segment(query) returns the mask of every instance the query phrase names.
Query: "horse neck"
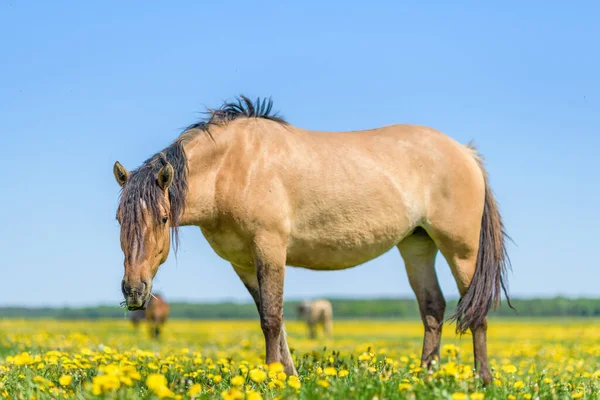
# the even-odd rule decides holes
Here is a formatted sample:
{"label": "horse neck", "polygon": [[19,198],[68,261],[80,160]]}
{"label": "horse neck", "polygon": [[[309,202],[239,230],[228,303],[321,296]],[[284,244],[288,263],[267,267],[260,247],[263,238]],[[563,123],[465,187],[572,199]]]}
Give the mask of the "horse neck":
{"label": "horse neck", "polygon": [[215,200],[215,182],[219,164],[220,155],[226,151],[228,141],[218,140],[213,140],[207,133],[200,133],[183,145],[186,155],[188,166],[188,176],[187,178],[188,188],[185,201],[185,211],[181,218],[180,223],[181,226],[190,225],[196,225],[201,226],[213,219]]}

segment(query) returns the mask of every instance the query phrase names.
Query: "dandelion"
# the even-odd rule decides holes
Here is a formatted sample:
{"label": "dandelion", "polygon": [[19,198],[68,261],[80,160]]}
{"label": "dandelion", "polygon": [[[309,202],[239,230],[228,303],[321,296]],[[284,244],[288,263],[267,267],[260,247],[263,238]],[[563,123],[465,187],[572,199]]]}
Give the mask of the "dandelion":
{"label": "dandelion", "polygon": [[17,366],[21,366],[30,364],[34,362],[34,359],[30,356],[28,352],[23,352],[23,353],[16,355],[13,359],[13,363]]}
{"label": "dandelion", "polygon": [[523,381],[519,380],[520,381],[516,381],[513,385],[513,388],[518,390],[523,388],[525,385]]}
{"label": "dandelion", "polygon": [[301,384],[299,378],[296,376],[290,376],[287,383],[288,385],[289,386],[297,390],[298,390],[301,388]]}
{"label": "dandelion", "polygon": [[343,377],[347,376],[349,373],[349,371],[344,369],[342,370],[340,370],[338,374],[338,377],[342,378]]}
{"label": "dandelion", "polygon": [[317,385],[318,385],[324,388],[328,388],[330,385],[330,384],[327,380],[323,380],[321,379],[316,381]]}
{"label": "dandelion", "polygon": [[160,374],[150,374],[146,380],[146,384],[149,389],[154,392],[155,395],[160,398],[164,398],[173,397],[174,393],[167,387],[167,378]]}
{"label": "dandelion", "polygon": [[517,367],[511,364],[510,364],[502,367],[502,369],[505,373],[509,374],[513,374],[517,372]]}
{"label": "dandelion", "polygon": [[232,386],[241,386],[243,385],[245,381],[244,377],[238,375],[232,378],[231,378],[230,382]]}
{"label": "dandelion", "polygon": [[454,360],[457,356],[459,352],[459,348],[456,346],[452,344],[447,344],[442,347],[442,353],[448,356],[450,360]]}
{"label": "dandelion", "polygon": [[256,383],[260,383],[265,381],[267,377],[267,375],[265,371],[258,369],[253,369],[249,372],[249,376],[252,381]]}
{"label": "dandelion", "polygon": [[221,397],[225,400],[239,400],[244,399],[244,393],[239,390],[235,388],[232,388],[228,390],[221,393]]}
{"label": "dandelion", "polygon": [[262,395],[258,392],[251,390],[246,392],[246,400],[261,400],[263,399]]}
{"label": "dandelion", "polygon": [[72,376],[68,375],[62,375],[59,379],[59,384],[62,386],[67,386],[71,384],[72,380]]}
{"label": "dandelion", "polygon": [[453,392],[451,396],[452,400],[467,400],[468,398],[467,394],[465,393],[459,392],[455,392],[454,394]]}
{"label": "dandelion", "polygon": [[328,367],[323,370],[323,371],[325,375],[330,376],[337,376],[338,373],[336,369],[332,367]]}
{"label": "dandelion", "polygon": [[282,372],[284,371],[284,367],[282,363],[278,362],[275,362],[269,365],[269,372],[277,373]]}
{"label": "dandelion", "polygon": [[197,383],[195,384],[193,384],[188,390],[187,394],[192,397],[198,395],[202,390],[202,385]]}
{"label": "dandelion", "polygon": [[167,385],[167,381],[166,377],[160,374],[149,374],[146,380],[146,384],[149,389],[153,389],[160,386],[165,386]]}

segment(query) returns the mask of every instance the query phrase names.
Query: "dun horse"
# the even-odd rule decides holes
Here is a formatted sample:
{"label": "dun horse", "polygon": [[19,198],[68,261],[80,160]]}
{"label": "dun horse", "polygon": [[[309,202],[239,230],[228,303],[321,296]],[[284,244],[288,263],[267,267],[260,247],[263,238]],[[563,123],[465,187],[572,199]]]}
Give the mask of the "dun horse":
{"label": "dun horse", "polygon": [[333,320],[332,304],[327,300],[316,300],[311,302],[307,301],[304,301],[299,304],[297,310],[299,318],[306,322],[308,329],[309,337],[312,339],[316,338],[317,334],[316,330],[317,326],[321,325],[325,334],[330,337],[333,335],[332,318]]}
{"label": "dun horse", "polygon": [[440,339],[446,304],[436,276],[434,262],[438,249],[450,265],[461,296],[454,318],[459,333],[472,330],[476,368],[485,383],[491,380],[486,344],[487,312],[500,302],[508,262],[503,224],[480,155],[472,146],[461,144],[432,128],[410,125],[392,125],[364,131],[340,132],[308,131],[291,125],[272,112],[272,101],[259,100],[255,103],[243,97],[209,112],[205,120],[190,126],[167,148],[145,161],[142,166],[130,173],[117,161],[113,172],[122,190],[117,215],[121,228],[121,243],[125,268],[122,290],[129,310],[144,308],[150,298],[153,277],[170,252],[170,227],[176,252],[179,226],[197,225],[216,253],[229,262],[256,302],[266,343],[266,363],[281,362],[288,374],[296,374],[286,339],[282,310],[285,265],[321,270],[345,269],[362,264],[397,246],[404,261],[409,281],[418,301],[424,325],[422,364],[428,366],[439,355]]}
{"label": "dun horse", "polygon": [[136,330],[141,321],[146,320],[148,324],[150,335],[155,338],[159,337],[161,330],[169,315],[170,307],[161,295],[157,294],[151,296],[145,310],[140,309],[132,311],[131,312],[129,317]]}

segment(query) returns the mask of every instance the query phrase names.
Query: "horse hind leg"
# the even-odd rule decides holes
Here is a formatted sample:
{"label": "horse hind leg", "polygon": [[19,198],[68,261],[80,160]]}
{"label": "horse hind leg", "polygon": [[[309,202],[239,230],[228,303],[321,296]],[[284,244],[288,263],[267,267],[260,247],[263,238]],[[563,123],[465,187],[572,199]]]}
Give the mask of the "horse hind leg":
{"label": "horse hind leg", "polygon": [[424,336],[421,360],[423,367],[431,368],[434,360],[439,360],[440,354],[440,344],[444,314],[446,306],[445,300],[438,282],[437,275],[435,271],[435,258],[438,250],[434,242],[422,228],[418,228],[415,232],[403,240],[398,246],[405,264],[409,281],[417,299],[421,316],[424,326]]}
{"label": "horse hind leg", "polygon": [[[469,241],[464,238],[459,239],[442,236],[436,240],[442,253],[447,261],[455,278],[462,302],[468,294],[470,288],[479,284],[474,279],[477,267],[477,257],[479,245],[479,238],[475,235],[470,235],[473,236]],[[460,327],[466,323],[460,319],[465,317],[458,315],[455,318],[460,325],[457,326],[457,331],[462,332],[468,328],[472,333],[475,368],[484,384],[489,384],[493,378],[488,364],[487,349],[487,316],[483,317],[481,321],[477,321],[469,323],[464,327]],[[476,302],[469,307],[469,310],[479,307],[484,303]]]}

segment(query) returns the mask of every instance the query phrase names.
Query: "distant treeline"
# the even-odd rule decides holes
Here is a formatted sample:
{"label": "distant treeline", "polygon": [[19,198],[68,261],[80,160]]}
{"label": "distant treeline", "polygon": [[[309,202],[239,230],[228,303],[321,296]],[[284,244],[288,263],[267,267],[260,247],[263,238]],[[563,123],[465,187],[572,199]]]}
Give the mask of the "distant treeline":
{"label": "distant treeline", "polygon": [[[559,297],[543,299],[514,299],[513,304],[517,311],[510,309],[504,300],[500,308],[491,314],[492,316],[515,317],[587,317],[600,316],[600,299],[571,299]],[[333,307],[335,319],[356,319],[367,318],[388,319],[419,318],[417,303],[414,299],[330,299]],[[116,306],[106,306],[75,308],[37,308],[15,307],[0,307],[0,318],[35,318],[80,319],[122,318],[126,315],[125,310]],[[171,303],[171,318],[180,319],[257,319],[257,312],[253,303],[242,303],[224,302],[220,303]],[[289,301],[284,305],[284,314],[289,318],[296,318],[296,307],[299,302]],[[456,307],[456,300],[448,302],[447,311],[448,316]]]}

